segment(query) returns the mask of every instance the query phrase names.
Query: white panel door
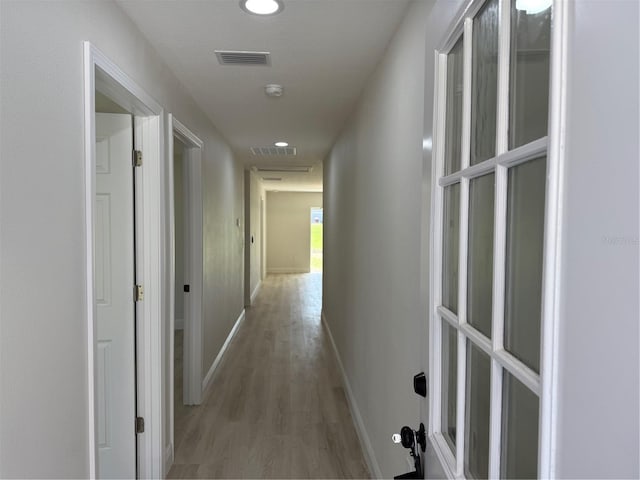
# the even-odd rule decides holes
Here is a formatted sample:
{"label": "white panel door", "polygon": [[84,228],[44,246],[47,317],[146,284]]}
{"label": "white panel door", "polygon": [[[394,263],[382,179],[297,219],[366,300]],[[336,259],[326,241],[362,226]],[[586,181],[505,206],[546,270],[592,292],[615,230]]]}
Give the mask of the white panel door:
{"label": "white panel door", "polygon": [[132,155],[133,143],[132,117],[128,115],[96,113],[96,184],[95,247],[95,278],[98,327],[97,373],[99,472],[99,478],[136,478],[135,400],[135,308],[133,295],[134,279],[134,204]]}

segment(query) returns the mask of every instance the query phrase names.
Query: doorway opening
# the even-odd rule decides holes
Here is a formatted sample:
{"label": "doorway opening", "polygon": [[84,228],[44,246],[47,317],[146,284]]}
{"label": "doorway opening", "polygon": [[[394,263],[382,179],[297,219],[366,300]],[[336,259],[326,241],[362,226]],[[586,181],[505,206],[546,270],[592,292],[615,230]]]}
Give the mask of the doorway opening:
{"label": "doorway opening", "polygon": [[91,478],[141,478],[162,476],[161,453],[161,404],[155,401],[162,393],[160,324],[157,320],[162,315],[161,260],[161,213],[155,206],[162,203],[161,180],[161,126],[162,108],[129,77],[89,42],[84,42],[85,150],[85,262],[86,288],[89,469]]}
{"label": "doorway opening", "polygon": [[323,208],[311,208],[310,223],[311,221],[310,248],[310,272],[315,273],[322,273],[323,269]]}
{"label": "doorway opening", "polygon": [[185,299],[186,295],[185,287],[188,283],[185,277],[185,239],[188,235],[185,229],[188,214],[184,200],[184,156],[185,146],[178,138],[174,137],[173,162],[174,242],[174,299],[174,355],[172,360],[174,364],[173,376],[174,382],[173,394],[174,398],[174,425],[180,425],[188,409],[185,406],[185,400],[189,400],[184,394],[184,339],[184,329],[186,317]]}
{"label": "doorway opening", "polygon": [[169,235],[173,257],[170,261],[171,321],[168,350],[168,364],[169,445],[170,449],[165,464],[167,473],[173,462],[173,451],[184,430],[185,418],[190,412],[188,406],[201,404],[203,391],[202,358],[203,267],[203,248],[202,157],[203,142],[186,127],[169,114],[170,143],[169,189]]}

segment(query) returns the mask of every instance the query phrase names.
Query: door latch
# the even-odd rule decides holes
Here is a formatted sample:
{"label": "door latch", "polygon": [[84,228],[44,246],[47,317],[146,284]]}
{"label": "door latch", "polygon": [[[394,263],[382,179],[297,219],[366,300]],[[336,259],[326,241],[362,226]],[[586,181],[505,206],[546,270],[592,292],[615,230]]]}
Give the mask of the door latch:
{"label": "door latch", "polygon": [[399,443],[405,448],[409,449],[409,455],[413,458],[415,470],[398,476],[395,476],[394,479],[423,479],[424,475],[419,452],[416,451],[416,444],[420,446],[420,451],[425,452],[426,448],[426,432],[424,424],[420,423],[420,428],[416,431],[407,426],[402,427],[400,433],[392,435],[392,441],[397,444]]}

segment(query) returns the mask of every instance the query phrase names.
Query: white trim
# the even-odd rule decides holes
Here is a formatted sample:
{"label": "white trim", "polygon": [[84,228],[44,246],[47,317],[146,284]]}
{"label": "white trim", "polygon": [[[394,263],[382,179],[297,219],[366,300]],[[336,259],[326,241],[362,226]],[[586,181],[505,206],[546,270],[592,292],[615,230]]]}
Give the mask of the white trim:
{"label": "white trim", "polygon": [[493,356],[496,361],[509,373],[522,383],[530,390],[538,396],[540,395],[540,376],[506,350],[495,351]]}
{"label": "white trim", "polygon": [[174,145],[172,131],[172,120],[170,114],[166,125],[167,129],[165,133],[168,148],[165,171],[166,175],[166,196],[165,200],[166,218],[165,231],[167,235],[165,242],[165,258],[167,262],[168,300],[168,320],[165,333],[168,337],[169,350],[167,354],[169,359],[168,364],[167,379],[168,383],[167,392],[169,400],[168,413],[167,437],[165,440],[169,443],[166,448],[172,447],[171,462],[168,466],[165,451],[164,474],[165,478],[173,462],[173,450],[175,426],[175,396],[174,392],[175,380],[174,366],[175,362],[175,330],[184,330],[184,319],[175,319],[175,230],[174,187],[174,169],[173,159]]}
{"label": "white trim", "polygon": [[94,52],[89,43],[84,43],[84,118],[85,134],[84,138],[85,164],[85,255],[86,268],[85,272],[87,284],[86,292],[87,324],[87,344],[88,404],[89,478],[97,478],[98,467],[97,463],[98,457],[96,415],[97,409],[97,400],[95,392],[95,381],[97,377],[96,354],[95,350],[97,326],[97,313],[94,288],[94,218],[96,183],[95,174],[95,148],[93,144],[95,140],[95,65]]}
{"label": "white trim", "polygon": [[[434,108],[433,119],[434,131],[433,140],[432,183],[441,174],[439,167],[444,165],[444,150],[442,146],[445,142],[444,134],[446,95],[446,86],[447,56],[435,51],[434,56],[435,71],[434,76]],[[435,186],[430,189],[432,194],[431,205],[431,223],[430,230],[431,246],[429,255],[431,268],[430,283],[431,300],[434,305],[441,305],[442,256],[436,256],[436,252],[442,252],[442,215],[443,189]],[[429,363],[433,367],[424,371],[429,373],[429,393],[438,391],[441,380],[441,357],[438,353],[441,349],[441,327],[437,315],[437,311],[428,306],[428,322],[430,334]],[[435,413],[440,411],[440,396],[431,394],[429,398],[429,416],[428,429],[430,436],[439,431],[441,421],[440,416]]]}
{"label": "white trim", "polygon": [[251,170],[245,169],[243,173],[243,183],[244,229],[243,236],[244,246],[243,251],[244,257],[243,274],[243,299],[245,307],[250,307],[252,302],[251,297],[251,252],[252,248],[251,239]]}
{"label": "white trim", "polygon": [[195,148],[204,149],[204,142],[195,134],[176,118],[171,113],[170,118],[172,122],[173,131],[173,135],[177,136],[181,141],[191,147]]}
{"label": "white trim", "polygon": [[267,273],[270,274],[299,274],[310,273],[310,268],[304,268],[282,267],[278,267],[276,268],[268,268]]}
{"label": "white trim", "polygon": [[557,447],[558,387],[558,360],[560,313],[560,293],[561,286],[563,197],[565,145],[567,109],[567,75],[570,1],[554,0],[552,8],[553,13],[551,47],[549,127],[549,137],[547,157],[547,190],[546,197],[543,284],[541,369],[539,443],[539,465],[538,474],[540,478],[556,478]]}
{"label": "white trim", "polygon": [[255,301],[262,285],[262,281],[260,280],[259,280],[256,286],[251,295],[251,297],[250,299],[252,306]]}
{"label": "white trim", "polygon": [[441,305],[436,307],[437,314],[449,323],[455,328],[458,329],[459,327],[458,317],[455,314],[445,307]]}
{"label": "white trim", "polygon": [[464,28],[464,20],[469,17],[473,18],[477,12],[481,9],[486,0],[472,0],[463,3],[458,12],[454,17],[450,27],[442,42],[436,47],[436,51],[446,54],[451,50],[463,32]]}
{"label": "white trim", "polygon": [[95,161],[95,141],[96,135],[95,118],[95,62],[93,50],[89,44],[85,42],[84,47],[84,145],[85,167],[85,197],[84,201],[85,225],[85,254],[86,268],[85,272],[87,285],[85,294],[87,299],[87,382],[89,442],[89,478],[98,478],[98,454],[96,416],[98,409],[95,391],[95,380],[98,375],[96,369],[96,350],[95,352],[98,313],[96,307],[93,284],[94,272],[94,251],[93,253],[95,194],[96,190]]}
{"label": "white trim", "polygon": [[163,115],[145,118],[135,117],[136,128],[141,133],[135,136],[136,148],[144,151],[145,163],[137,174],[138,179],[142,185],[142,205],[137,204],[138,216],[136,220],[141,222],[143,228],[137,233],[138,253],[136,257],[139,268],[136,269],[137,282],[145,286],[145,300],[136,304],[137,311],[142,322],[137,322],[138,336],[137,340],[138,384],[138,416],[145,418],[145,432],[137,436],[139,448],[139,469],[138,473],[141,478],[156,477],[162,474],[162,429],[164,396],[163,391],[162,321],[163,315],[163,290],[162,225],[161,210],[156,207],[162,204],[162,186],[161,182],[164,157],[163,146],[161,142],[163,129]]}
{"label": "white trim", "polygon": [[137,328],[136,334],[137,350],[137,415],[145,417],[145,433],[137,435],[138,449],[138,476],[142,478],[156,478],[162,475],[163,460],[162,437],[163,387],[162,368],[162,328],[161,321],[163,299],[162,280],[162,256],[161,243],[162,223],[157,205],[162,204],[162,189],[163,127],[164,110],[152,98],[115,64],[89,42],[83,42],[84,60],[85,204],[85,234],[87,341],[87,370],[89,477],[96,478],[98,474],[96,383],[96,348],[97,316],[94,298],[94,252],[95,164],[95,91],[99,90],[120,105],[126,105],[135,116],[136,146],[144,145],[145,164],[136,175],[137,192],[136,282],[145,286],[145,300],[136,304]]}
{"label": "white trim", "polygon": [[499,20],[498,70],[497,87],[498,102],[497,106],[496,131],[496,139],[495,152],[497,156],[508,151],[509,108],[510,58],[510,52],[511,40],[510,36],[511,24],[511,0],[499,0],[498,16]]}
{"label": "white trim", "polygon": [[329,324],[323,310],[321,314],[321,321],[327,333],[340,371],[349,407],[354,424],[369,471],[375,479],[380,479],[384,478],[378,463],[362,417],[352,390],[338,350],[331,332]]}
{"label": "white trim", "polygon": [[449,175],[438,178],[437,182],[440,187],[448,186],[460,182],[462,178],[471,179],[476,178],[491,173],[498,167],[513,167],[544,155],[547,151],[548,137],[543,137],[492,158]]}
{"label": "white trim", "polygon": [[246,310],[244,308],[236,321],[224,343],[221,348],[218,354],[212,363],[202,383],[202,391],[205,392],[210,383],[213,378],[214,374],[227,350],[229,345],[236,334],[242,322],[245,318],[246,314]]}
{"label": "white trim", "polygon": [[489,452],[488,479],[500,479],[500,474],[502,427],[502,393],[503,371],[500,364],[495,359],[491,359],[490,399]]}
{"label": "white trim", "polygon": [[430,438],[434,451],[444,471],[447,478],[456,478],[456,460],[449,445],[442,434],[439,432],[435,432]]}
{"label": "white trim", "polygon": [[163,461],[164,469],[164,473],[162,478],[166,478],[167,475],[174,461],[174,445],[172,441],[165,449]]}
{"label": "white trim", "polygon": [[466,338],[460,329],[457,332],[458,339],[457,354],[458,352],[457,392],[456,417],[456,475],[462,478],[464,470],[464,445],[466,433],[465,431],[466,379],[466,356],[467,342]]}
{"label": "white trim", "polygon": [[468,323],[464,323],[459,326],[459,331],[463,333],[465,337],[471,340],[474,345],[481,351],[491,358],[492,354],[492,345],[491,341],[485,336],[473,327]]}
{"label": "white trim", "polygon": [[467,18],[464,22],[463,47],[463,92],[461,140],[461,151],[462,157],[460,160],[461,170],[465,170],[470,164],[471,135],[472,99],[472,61],[473,39],[473,18]]}
{"label": "white trim", "polygon": [[[168,131],[170,150],[168,161],[168,188],[169,206],[168,235],[170,244],[171,270],[169,277],[169,288],[172,298],[175,294],[175,228],[173,163],[174,135],[186,146],[183,157],[183,196],[185,229],[184,256],[185,262],[184,283],[190,285],[190,293],[185,296],[184,311],[183,394],[184,404],[189,405],[199,405],[202,400],[202,326],[204,281],[203,264],[203,210],[202,187],[202,160],[204,144],[202,140],[171,114],[169,114]],[[171,397],[171,438],[173,438],[174,427],[173,410],[173,397]],[[171,364],[170,382],[173,383],[173,364]],[[170,309],[172,318],[174,315],[173,299]],[[174,351],[174,342],[172,338],[170,350]]]}

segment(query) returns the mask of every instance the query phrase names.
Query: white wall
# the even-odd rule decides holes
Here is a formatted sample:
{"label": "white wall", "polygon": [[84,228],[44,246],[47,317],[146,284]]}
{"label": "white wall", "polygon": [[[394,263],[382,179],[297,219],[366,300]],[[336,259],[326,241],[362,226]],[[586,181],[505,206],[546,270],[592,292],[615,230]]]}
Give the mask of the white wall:
{"label": "white wall", "polygon": [[420,420],[419,399],[413,392],[412,377],[421,370],[420,351],[428,345],[420,336],[424,313],[421,309],[420,291],[422,194],[422,150],[426,22],[432,2],[417,1],[413,3],[381,62],[370,79],[355,110],[325,162],[324,177],[324,289],[323,312],[332,332],[378,465],[385,479],[407,471],[406,450],[390,442],[391,435],[405,425],[417,426]]}
{"label": "white wall", "polygon": [[266,219],[267,227],[267,272],[272,273],[304,273],[310,271],[310,247],[311,207],[323,207],[323,200],[322,193],[293,192],[267,192],[267,215]]}
{"label": "white wall", "polygon": [[559,346],[559,392],[557,475],[564,478],[640,478],[639,446],[639,288],[639,104],[639,34],[639,7],[636,1],[577,0],[569,3],[570,21],[568,58],[569,94],[564,182],[564,206],[561,227],[564,234]]}
{"label": "white wall", "polygon": [[[88,477],[89,473],[84,252],[83,40],[92,42],[205,142],[203,165],[205,302],[204,309],[204,370],[205,374],[242,309],[242,233],[235,224],[235,218],[242,218],[242,171],[236,164],[229,147],[124,13],[113,2],[56,1],[1,1],[0,6],[1,111],[0,222],[0,477]],[[173,393],[166,391],[165,401]]]}

